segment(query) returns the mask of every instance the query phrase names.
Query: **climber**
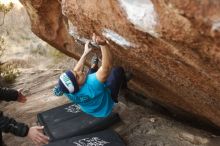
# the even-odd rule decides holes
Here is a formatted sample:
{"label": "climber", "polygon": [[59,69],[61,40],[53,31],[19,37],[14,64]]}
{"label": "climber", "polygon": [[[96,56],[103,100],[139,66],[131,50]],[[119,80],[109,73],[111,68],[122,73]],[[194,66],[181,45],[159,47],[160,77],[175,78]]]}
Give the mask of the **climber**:
{"label": "climber", "polygon": [[83,72],[82,72],[85,61],[87,56],[93,49],[89,47],[89,41],[85,45],[84,52],[79,60],[73,70],[69,70],[65,72],[60,75],[58,83],[53,90],[55,95],[58,96],[64,95],[70,99],[70,100],[79,105],[82,111],[95,117],[107,117],[112,111],[118,101],[119,90],[127,87],[127,81],[125,75],[124,69],[121,67],[112,68],[112,56],[111,52],[109,48],[109,43],[105,40],[100,37],[93,34],[93,41],[99,45],[100,45],[102,56],[102,62],[100,68],[98,68],[98,57],[93,57],[92,61],[92,65],[87,75]]}

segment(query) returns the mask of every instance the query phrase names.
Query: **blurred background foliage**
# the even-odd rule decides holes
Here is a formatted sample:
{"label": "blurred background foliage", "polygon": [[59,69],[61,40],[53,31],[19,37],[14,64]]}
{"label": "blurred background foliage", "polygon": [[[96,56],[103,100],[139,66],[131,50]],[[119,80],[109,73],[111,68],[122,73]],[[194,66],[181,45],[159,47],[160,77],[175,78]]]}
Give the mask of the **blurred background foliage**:
{"label": "blurred background foliage", "polygon": [[[0,62],[0,80],[1,82],[12,83],[14,82],[16,77],[19,73],[17,69],[10,65],[4,65],[4,63]],[[5,25],[4,24],[5,15],[14,7],[14,4],[12,3],[6,4],[8,5],[2,4],[0,1],[0,13],[2,13],[3,17],[1,17],[0,27],[1,26]],[[3,37],[1,35],[0,37],[0,57],[2,57],[4,53],[5,49],[5,41]]]}
{"label": "blurred background foliage", "polygon": [[3,15],[0,25],[1,27],[4,23],[5,16],[14,6],[14,5],[11,1],[10,3],[6,5],[1,3],[1,0],[0,3],[0,12],[4,14]]}

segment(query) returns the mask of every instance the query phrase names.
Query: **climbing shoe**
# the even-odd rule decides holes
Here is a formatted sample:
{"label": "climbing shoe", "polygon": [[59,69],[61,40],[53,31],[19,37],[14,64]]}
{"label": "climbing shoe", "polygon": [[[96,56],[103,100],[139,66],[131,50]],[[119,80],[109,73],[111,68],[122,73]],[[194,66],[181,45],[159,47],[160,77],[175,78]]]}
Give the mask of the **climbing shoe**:
{"label": "climbing shoe", "polygon": [[126,71],[125,74],[125,78],[126,82],[130,81],[133,77],[133,74],[130,72]]}

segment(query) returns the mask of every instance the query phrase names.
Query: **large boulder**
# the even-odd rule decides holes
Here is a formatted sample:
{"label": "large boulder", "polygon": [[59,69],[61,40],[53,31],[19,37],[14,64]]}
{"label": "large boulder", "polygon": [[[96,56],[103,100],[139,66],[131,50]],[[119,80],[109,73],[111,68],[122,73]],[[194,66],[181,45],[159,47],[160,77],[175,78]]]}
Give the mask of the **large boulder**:
{"label": "large boulder", "polygon": [[204,1],[193,0],[110,0],[20,0],[28,12],[31,22],[33,32],[42,39],[50,44],[62,52],[74,58],[78,59],[82,50],[75,42],[69,33],[70,29],[74,30],[75,34],[81,37],[89,38],[92,32],[105,36],[111,41],[111,51],[113,52],[115,65],[121,65],[134,74],[134,78],[130,87],[157,102],[173,109],[180,109],[207,120],[220,127],[220,0],[202,0]]}

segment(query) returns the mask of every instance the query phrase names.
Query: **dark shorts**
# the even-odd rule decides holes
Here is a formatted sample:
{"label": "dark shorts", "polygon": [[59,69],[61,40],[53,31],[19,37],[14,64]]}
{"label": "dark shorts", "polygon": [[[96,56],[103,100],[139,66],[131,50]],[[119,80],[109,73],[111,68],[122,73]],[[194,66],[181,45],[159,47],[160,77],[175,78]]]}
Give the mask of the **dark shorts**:
{"label": "dark shorts", "polygon": [[[112,68],[111,72],[108,78],[105,83],[106,83],[106,84],[110,90],[111,92],[111,96],[114,101],[114,102],[118,102],[118,96],[120,89],[125,88],[127,87],[127,83],[126,82],[124,69],[121,67],[114,67],[116,68]],[[93,73],[97,71],[97,69],[95,69],[91,68],[88,73],[89,74]]]}

